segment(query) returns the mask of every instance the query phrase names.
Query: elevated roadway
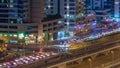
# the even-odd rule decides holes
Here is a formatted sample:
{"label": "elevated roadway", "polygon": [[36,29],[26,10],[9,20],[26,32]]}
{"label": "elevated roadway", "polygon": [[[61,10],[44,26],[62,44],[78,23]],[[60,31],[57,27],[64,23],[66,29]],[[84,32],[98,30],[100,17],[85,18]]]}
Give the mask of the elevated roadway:
{"label": "elevated roadway", "polygon": [[82,62],[84,58],[90,57],[91,59],[95,59],[96,56],[101,53],[105,53],[106,54],[111,50],[120,48],[120,43],[118,43],[114,45],[110,45],[110,47],[105,47],[105,48],[98,51],[92,53],[92,51],[87,53],[84,55],[80,57],[76,58],[76,57],[67,61],[62,62],[48,67],[46,68],[66,68],[66,64],[72,62],[81,61]]}
{"label": "elevated roadway", "polygon": [[26,65],[21,66],[20,68],[66,68],[66,65],[69,63],[74,62],[78,63],[83,61],[84,59],[90,57],[88,58],[95,59],[97,55],[101,54],[101,53],[106,55],[107,54],[112,50],[117,49],[119,49],[120,47],[120,40],[115,40],[111,42],[108,42],[100,46],[91,46],[84,49],[79,50],[75,51],[75,53],[78,52],[77,54],[74,54],[74,51],[72,54],[68,53],[62,54],[62,52],[60,56],[58,57],[60,57],[56,62],[54,58],[52,58],[48,60],[44,60],[33,63]]}

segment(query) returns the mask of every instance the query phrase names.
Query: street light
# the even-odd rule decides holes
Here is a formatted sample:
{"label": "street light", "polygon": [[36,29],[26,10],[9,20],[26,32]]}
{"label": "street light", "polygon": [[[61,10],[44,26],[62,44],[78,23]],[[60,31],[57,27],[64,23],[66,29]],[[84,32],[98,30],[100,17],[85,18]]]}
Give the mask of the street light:
{"label": "street light", "polygon": [[25,57],[26,50],[25,52],[26,49],[25,46],[27,44],[23,44],[23,48],[24,52],[23,53],[23,57]]}
{"label": "street light", "polygon": [[114,51],[111,51],[112,55],[112,59],[114,62]]}
{"label": "street light", "polygon": [[92,68],[92,59],[90,57],[88,60],[90,63],[90,68]]}
{"label": "street light", "polygon": [[4,68],[3,67],[0,63],[0,68]]}
{"label": "street light", "polygon": [[35,55],[35,51],[33,49],[33,57]]}
{"label": "street light", "polygon": [[5,44],[4,46],[7,47],[9,45]]}

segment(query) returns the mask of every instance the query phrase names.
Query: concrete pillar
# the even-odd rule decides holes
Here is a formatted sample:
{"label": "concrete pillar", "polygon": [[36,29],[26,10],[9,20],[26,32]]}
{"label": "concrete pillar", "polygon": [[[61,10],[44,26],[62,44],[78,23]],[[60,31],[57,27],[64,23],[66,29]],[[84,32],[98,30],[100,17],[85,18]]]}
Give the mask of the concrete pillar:
{"label": "concrete pillar", "polygon": [[84,59],[81,59],[77,60],[78,63],[81,64],[83,60]]}
{"label": "concrete pillar", "polygon": [[91,56],[92,60],[94,60],[96,58],[97,54]]}
{"label": "concrete pillar", "polygon": [[111,51],[107,51],[103,53],[105,56],[109,54],[110,52]]}

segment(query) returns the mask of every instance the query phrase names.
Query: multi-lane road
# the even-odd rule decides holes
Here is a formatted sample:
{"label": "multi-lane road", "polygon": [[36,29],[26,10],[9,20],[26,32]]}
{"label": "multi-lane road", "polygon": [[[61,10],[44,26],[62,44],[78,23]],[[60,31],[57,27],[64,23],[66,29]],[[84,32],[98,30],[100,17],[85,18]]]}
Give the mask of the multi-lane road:
{"label": "multi-lane road", "polygon": [[[75,50],[77,51],[67,54],[69,53],[62,53],[58,55],[53,56],[55,57],[50,57],[50,59],[39,61],[35,61],[37,62],[36,66],[34,64],[35,62],[21,66],[19,67],[22,68],[27,68],[28,67],[29,68],[33,67],[31,68],[36,68],[34,67],[39,68],[40,67],[40,68],[45,68],[45,67],[50,65],[53,64],[59,63],[70,60],[74,57],[77,57],[75,58],[83,56],[87,54],[90,54],[95,52],[100,51],[105,49],[114,47],[115,46],[111,44],[114,43],[118,43],[115,41],[118,41],[118,38],[117,40],[113,40],[109,42],[107,42],[107,46],[106,43],[102,44],[101,44],[101,46],[97,46],[99,45],[95,46],[97,45],[93,46],[89,46],[85,49]],[[35,66],[35,67],[30,66],[32,65]],[[102,46],[102,45],[106,45],[104,46]],[[39,66],[44,66],[42,67]],[[39,63],[41,64],[38,64]],[[26,66],[26,67],[25,67],[25,66]]]}
{"label": "multi-lane road", "polygon": [[[24,65],[23,67],[20,68],[30,68],[31,66],[32,68],[45,68],[47,65],[49,66],[49,65],[51,66],[53,64],[53,65],[58,63],[59,64],[59,63],[62,63],[66,61],[68,61],[74,59],[75,58],[81,57],[87,54],[88,55],[95,52],[98,52],[99,51],[105,50],[109,48],[115,47],[115,44],[118,42],[117,40],[114,40],[114,43],[111,42],[108,42],[110,44],[103,46],[101,45],[100,47],[97,47],[97,48],[90,48],[91,50],[86,50],[84,49],[84,50],[80,50],[80,51],[79,50],[78,51],[80,53],[76,54],[75,56],[74,53],[72,55],[64,54],[59,56],[61,58],[57,58],[57,60],[55,62],[54,59],[56,59],[56,58],[51,58],[51,59],[45,61],[45,63],[42,63],[42,64],[35,64],[33,63],[25,67]],[[40,63],[44,61],[41,61],[36,63]],[[116,43],[115,41],[117,41]],[[32,67],[33,65],[34,67]],[[73,57],[75,57],[73,58]],[[119,41],[120,42],[120,41]],[[118,46],[118,45],[117,45]],[[102,47],[101,46],[102,46]],[[53,62],[52,61],[53,61]]]}

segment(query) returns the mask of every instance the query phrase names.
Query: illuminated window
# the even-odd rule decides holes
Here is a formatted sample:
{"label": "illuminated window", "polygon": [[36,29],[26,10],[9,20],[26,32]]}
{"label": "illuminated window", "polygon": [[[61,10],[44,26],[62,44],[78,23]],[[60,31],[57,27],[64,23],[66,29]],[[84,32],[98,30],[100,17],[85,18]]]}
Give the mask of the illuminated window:
{"label": "illuminated window", "polygon": [[10,0],[10,3],[13,3],[13,0]]}
{"label": "illuminated window", "polygon": [[4,3],[4,0],[2,0],[2,3]]}
{"label": "illuminated window", "polygon": [[10,4],[10,8],[13,8],[15,6],[11,5]]}
{"label": "illuminated window", "polygon": [[10,21],[10,23],[14,23],[14,21]]}
{"label": "illuminated window", "polygon": [[20,39],[24,38],[24,33],[19,33],[18,36],[19,40]]}

